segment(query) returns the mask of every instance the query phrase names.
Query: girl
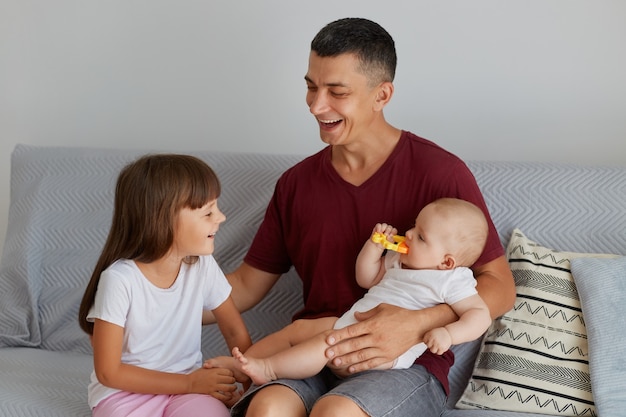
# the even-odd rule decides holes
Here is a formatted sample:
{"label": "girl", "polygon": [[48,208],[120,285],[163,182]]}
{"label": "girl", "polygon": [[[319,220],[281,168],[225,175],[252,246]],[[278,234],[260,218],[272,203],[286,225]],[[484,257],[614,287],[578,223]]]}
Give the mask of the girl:
{"label": "girl", "polygon": [[252,343],[243,321],[230,296],[231,288],[213,257],[215,236],[225,217],[216,204],[221,191],[219,181],[210,167],[194,156],[162,154],[144,156],[123,168],[117,180],[114,211],[110,232],[80,305],[79,320],[82,329],[91,336],[94,356],[94,369],[88,391],[89,401],[94,417],[140,416],[187,417],[201,416],[218,417],[230,415],[226,406],[234,403],[238,396],[234,374],[226,369],[202,369],[201,322],[203,309],[212,310],[229,348],[239,345],[245,349]]}

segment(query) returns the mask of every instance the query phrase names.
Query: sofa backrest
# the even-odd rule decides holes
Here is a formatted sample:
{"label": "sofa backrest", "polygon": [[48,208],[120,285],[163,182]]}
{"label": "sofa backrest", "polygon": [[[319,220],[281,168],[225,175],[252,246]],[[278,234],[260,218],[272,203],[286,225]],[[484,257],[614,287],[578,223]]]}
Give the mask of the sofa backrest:
{"label": "sofa backrest", "polygon": [[530,239],[557,250],[566,251],[626,254],[626,167],[612,166],[599,167],[535,162],[503,162],[469,161],[468,165],[474,174],[486,200],[492,217],[505,248],[514,229],[519,227]]}
{"label": "sofa backrest", "polygon": [[[88,340],[77,324],[78,304],[107,234],[111,218],[114,186],[119,170],[147,150],[112,150],[85,148],[61,148],[18,145],[13,152],[11,162],[11,198],[8,227],[0,269],[0,346],[27,346],[53,350],[91,351]],[[503,244],[507,242],[513,229],[517,227],[531,238],[555,249],[586,252],[606,252],[626,254],[626,217],[622,214],[626,203],[626,168],[595,168],[533,163],[471,161],[468,165],[474,173],[486,199]],[[220,206],[228,218],[217,239],[215,257],[225,271],[231,271],[240,263],[262,218],[277,179],[282,172],[303,158],[297,155],[191,152],[213,166],[223,185]],[[289,322],[291,316],[301,305],[301,284],[292,269],[272,290],[262,303],[243,315],[255,340]],[[228,353],[216,326],[206,326],[203,333],[203,349],[205,356]]]}
{"label": "sofa backrest", "polygon": [[[11,159],[11,197],[8,226],[0,269],[0,346],[26,346],[46,349],[91,352],[88,338],[78,327],[77,317],[80,300],[107,235],[111,219],[115,182],[121,167],[148,150],[114,150],[83,148],[42,147],[19,145],[13,151]],[[263,216],[278,176],[302,157],[291,155],[271,155],[231,153],[194,152],[215,170],[222,184],[220,207],[227,217],[227,222],[220,229],[214,256],[227,273],[240,263]],[[287,322],[300,304],[300,299],[283,295],[283,292],[300,293],[300,284],[292,272],[275,287],[270,295],[255,311],[245,315],[256,338],[263,329],[276,330]],[[223,351],[225,345],[214,326],[208,326],[203,337],[203,347],[208,352]],[[275,305],[276,298],[288,300]]]}

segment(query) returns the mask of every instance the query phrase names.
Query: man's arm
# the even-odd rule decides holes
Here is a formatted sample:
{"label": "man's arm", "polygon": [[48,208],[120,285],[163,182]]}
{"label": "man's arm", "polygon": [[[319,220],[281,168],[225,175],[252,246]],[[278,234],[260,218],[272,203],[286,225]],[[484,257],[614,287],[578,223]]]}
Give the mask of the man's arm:
{"label": "man's arm", "polygon": [[[333,331],[327,338],[327,342],[330,346],[325,355],[336,365],[349,365],[350,372],[360,372],[393,360],[414,345],[422,341],[424,334],[431,329],[444,326],[459,319],[449,305],[444,304],[420,310],[409,310],[385,304],[381,304],[370,311],[355,315],[360,322],[344,328]],[[515,284],[506,258],[502,256],[474,270],[477,283],[477,290],[487,305],[492,318],[499,316],[512,308],[515,298]]]}
{"label": "man's arm", "polygon": [[516,297],[516,291],[514,279],[508,261],[504,255],[473,270],[475,276],[477,280],[477,290],[479,294],[488,306],[492,320],[509,311],[513,307]]}
{"label": "man's arm", "polygon": [[[253,267],[244,262],[236,270],[229,274],[227,274],[227,278],[232,288],[231,296],[237,308],[241,313],[253,307],[262,300],[279,278],[281,274],[268,273]],[[212,312],[205,310],[203,313],[203,317],[202,321],[204,325],[215,323],[215,318]]]}

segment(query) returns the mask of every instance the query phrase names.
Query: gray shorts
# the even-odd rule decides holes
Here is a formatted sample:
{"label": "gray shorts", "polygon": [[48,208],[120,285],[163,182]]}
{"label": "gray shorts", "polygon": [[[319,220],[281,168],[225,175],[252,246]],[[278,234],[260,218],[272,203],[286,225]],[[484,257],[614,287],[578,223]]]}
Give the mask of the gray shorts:
{"label": "gray shorts", "polygon": [[[280,379],[269,384],[279,384],[290,388],[300,396],[309,415],[318,398],[328,395],[338,395],[348,398],[358,405],[368,415],[374,417],[398,417],[415,416],[432,417],[439,416],[443,411],[446,400],[445,392],[439,381],[420,365],[415,365],[407,369],[375,370],[367,371],[345,378],[338,378],[330,370],[326,368],[316,376],[302,380]],[[244,417],[249,403],[254,394],[267,385],[260,387],[252,387],[236,405],[231,409],[231,416]]]}

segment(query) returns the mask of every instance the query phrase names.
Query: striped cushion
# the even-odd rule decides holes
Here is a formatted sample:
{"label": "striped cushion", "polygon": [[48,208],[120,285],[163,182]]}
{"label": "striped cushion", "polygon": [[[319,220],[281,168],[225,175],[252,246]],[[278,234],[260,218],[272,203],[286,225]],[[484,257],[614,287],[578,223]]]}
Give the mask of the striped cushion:
{"label": "striped cushion", "polygon": [[605,255],[559,252],[542,246],[528,239],[520,230],[515,229],[507,248],[507,255],[516,282],[517,298],[513,309],[493,322],[484,339],[470,381],[456,407],[466,409],[489,409],[570,416],[596,416],[590,380],[587,335],[579,298],[570,269],[570,259],[581,257],[611,257],[615,255]]}

